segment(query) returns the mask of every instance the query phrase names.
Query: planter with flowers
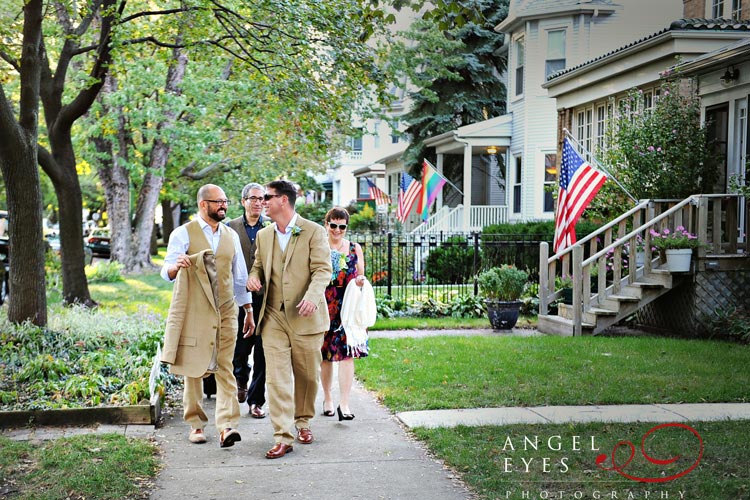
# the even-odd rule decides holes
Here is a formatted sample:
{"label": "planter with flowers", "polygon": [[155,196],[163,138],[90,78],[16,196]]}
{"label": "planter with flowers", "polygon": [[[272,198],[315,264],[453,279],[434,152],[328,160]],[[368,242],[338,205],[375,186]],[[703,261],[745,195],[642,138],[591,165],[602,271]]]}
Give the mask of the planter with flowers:
{"label": "planter with flowers", "polygon": [[688,232],[683,226],[679,226],[672,231],[668,229],[664,229],[660,232],[651,229],[652,243],[653,247],[659,250],[661,256],[666,259],[666,268],[671,272],[689,272],[693,250],[701,246],[698,237]]}
{"label": "planter with flowers", "polygon": [[484,297],[489,319],[493,328],[502,330],[512,329],[517,322],[519,316],[522,303],[519,299],[523,292],[528,279],[528,273],[510,265],[504,265],[488,269],[477,276],[478,285]]}

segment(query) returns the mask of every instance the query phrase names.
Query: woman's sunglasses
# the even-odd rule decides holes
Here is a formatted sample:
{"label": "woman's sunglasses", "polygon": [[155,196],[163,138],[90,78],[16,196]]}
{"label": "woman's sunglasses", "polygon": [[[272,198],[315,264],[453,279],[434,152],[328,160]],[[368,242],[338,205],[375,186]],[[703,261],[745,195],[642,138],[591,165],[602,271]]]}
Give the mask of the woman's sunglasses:
{"label": "woman's sunglasses", "polygon": [[343,231],[347,229],[347,224],[337,224],[329,222],[328,224],[330,228],[335,230],[337,228]]}

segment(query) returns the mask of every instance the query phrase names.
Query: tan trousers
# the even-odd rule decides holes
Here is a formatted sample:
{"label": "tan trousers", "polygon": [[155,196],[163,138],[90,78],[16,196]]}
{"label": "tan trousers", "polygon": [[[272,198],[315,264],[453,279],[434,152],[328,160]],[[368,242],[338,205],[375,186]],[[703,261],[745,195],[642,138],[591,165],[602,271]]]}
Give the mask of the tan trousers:
{"label": "tan trousers", "polygon": [[[220,432],[226,428],[237,428],[240,420],[240,409],[237,397],[237,387],[232,364],[237,333],[237,317],[238,311],[235,303],[232,301],[222,307],[221,314],[222,319],[217,357],[217,371],[215,375],[217,390],[216,396],[215,419],[216,428]],[[184,420],[190,424],[192,429],[202,429],[206,426],[208,419],[202,407],[203,392],[202,387],[202,378],[184,377],[184,390],[183,394]]]}
{"label": "tan trousers", "polygon": [[275,443],[293,444],[295,437],[291,431],[293,423],[297,429],[309,428],[310,420],[315,416],[315,401],[317,394],[322,357],[321,350],[324,332],[308,335],[297,335],[289,325],[283,313],[267,306],[264,312],[262,334],[266,363],[266,384],[268,396],[270,418],[274,431]]}

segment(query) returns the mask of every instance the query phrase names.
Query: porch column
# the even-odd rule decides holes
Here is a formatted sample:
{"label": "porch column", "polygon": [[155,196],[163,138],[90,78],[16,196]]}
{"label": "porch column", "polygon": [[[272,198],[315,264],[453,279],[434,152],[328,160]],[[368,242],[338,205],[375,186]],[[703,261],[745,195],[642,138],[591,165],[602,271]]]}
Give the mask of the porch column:
{"label": "porch column", "polygon": [[470,144],[465,144],[464,149],[463,180],[463,229],[465,231],[471,231],[471,196],[472,174],[472,148]]}
{"label": "porch column", "polygon": [[[438,153],[437,158],[437,163],[436,168],[440,175],[443,175],[444,157],[444,153]],[[435,203],[435,207],[436,211],[443,207],[443,193],[442,188],[438,193]]]}

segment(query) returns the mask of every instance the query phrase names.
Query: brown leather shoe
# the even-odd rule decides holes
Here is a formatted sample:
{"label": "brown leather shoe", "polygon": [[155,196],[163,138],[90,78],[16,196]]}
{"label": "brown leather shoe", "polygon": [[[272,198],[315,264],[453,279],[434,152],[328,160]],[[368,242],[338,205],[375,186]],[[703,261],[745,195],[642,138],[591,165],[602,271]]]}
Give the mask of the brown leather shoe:
{"label": "brown leather shoe", "polygon": [[220,447],[231,447],[237,442],[241,441],[241,437],[239,432],[235,429],[231,428],[225,428],[220,435]]}
{"label": "brown leather shoe", "polygon": [[265,412],[262,408],[263,407],[255,404],[251,404],[250,407],[250,413],[249,411],[250,416],[254,418],[261,419],[266,417],[266,413]]}
{"label": "brown leather shoe", "polygon": [[298,428],[297,439],[301,444],[309,444],[314,441],[313,434],[309,428],[303,428],[299,429]]}
{"label": "brown leather shoe", "polygon": [[237,398],[239,403],[243,403],[246,401],[247,397],[247,389],[242,387],[238,387],[237,394]]}
{"label": "brown leather shoe", "polygon": [[204,433],[203,429],[192,429],[189,434],[189,441],[194,444],[201,444],[206,443],[206,437]]}
{"label": "brown leather shoe", "polygon": [[277,443],[275,446],[266,452],[266,459],[274,459],[283,457],[285,454],[293,452],[293,446],[282,443]]}

